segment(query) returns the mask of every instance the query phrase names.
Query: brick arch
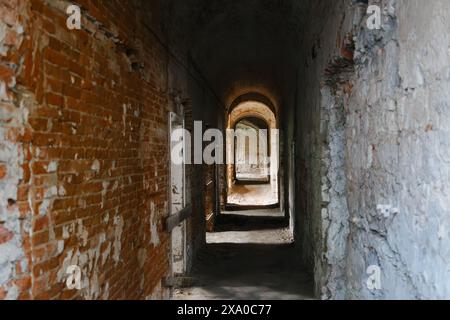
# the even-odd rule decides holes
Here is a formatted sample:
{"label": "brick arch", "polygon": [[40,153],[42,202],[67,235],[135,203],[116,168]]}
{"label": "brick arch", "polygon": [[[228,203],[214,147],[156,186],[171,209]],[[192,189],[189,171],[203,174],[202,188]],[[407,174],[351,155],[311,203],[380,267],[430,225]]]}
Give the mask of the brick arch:
{"label": "brick arch", "polygon": [[[273,105],[268,98],[262,95],[244,95],[235,100],[230,107],[227,119],[227,129],[235,129],[236,124],[243,119],[255,117],[260,119],[266,122],[270,131],[268,147],[271,155],[273,151],[279,158],[279,150],[278,146],[274,146],[276,136],[273,135],[272,129],[277,129],[278,127],[276,112]],[[235,164],[227,163],[225,177],[226,185],[226,190],[232,190],[236,177]],[[275,163],[271,164],[269,182],[272,192],[277,193],[279,198],[278,190],[279,188],[279,175],[278,170],[274,169],[278,166]],[[230,150],[234,147],[230,142],[230,138],[227,131],[227,137],[226,150],[227,154],[234,154],[234,151]]]}
{"label": "brick arch", "polygon": [[228,115],[228,121],[227,128],[233,128],[240,120],[251,117],[256,117],[261,119],[265,121],[270,129],[277,129],[277,121],[276,114],[273,109],[264,103],[258,101],[252,100],[244,101],[241,102],[232,108],[230,113]]}
{"label": "brick arch", "polygon": [[228,113],[231,114],[234,110],[234,109],[247,102],[258,102],[264,105],[272,111],[276,118],[277,114],[277,110],[276,106],[271,99],[267,96],[263,94],[256,92],[250,92],[245,94],[241,95],[235,99],[233,101],[228,109]]}

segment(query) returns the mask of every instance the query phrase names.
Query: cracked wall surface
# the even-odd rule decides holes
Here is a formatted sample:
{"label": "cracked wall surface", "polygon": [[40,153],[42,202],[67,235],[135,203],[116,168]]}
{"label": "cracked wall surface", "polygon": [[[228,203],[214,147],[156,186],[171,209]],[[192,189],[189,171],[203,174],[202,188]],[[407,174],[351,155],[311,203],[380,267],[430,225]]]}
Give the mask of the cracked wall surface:
{"label": "cracked wall surface", "polygon": [[[335,1],[321,29],[316,21],[310,21],[310,35],[305,38],[309,52],[304,53],[306,60],[302,71],[307,77],[301,85],[301,104],[305,109],[300,120],[303,127],[300,134],[302,157],[298,167],[305,168],[303,177],[311,189],[303,189],[300,196],[302,241],[302,256],[316,276],[316,294],[325,298],[387,299],[392,298],[450,298],[449,257],[450,240],[447,226],[450,218],[449,185],[448,142],[450,67],[450,39],[448,35],[450,8],[447,1],[429,1],[425,6],[423,1],[368,1],[382,7],[383,25],[381,30],[369,30],[365,24],[365,5],[355,5],[349,1]],[[337,97],[323,98],[330,93],[322,88],[330,86],[330,64],[343,59],[353,60],[354,69],[331,68],[334,83],[344,89],[343,104],[335,107],[343,108],[345,120],[341,125],[345,132],[345,164],[340,173],[346,176],[346,203],[349,211],[328,207],[325,218],[318,204],[330,195],[322,194],[322,188],[338,187],[341,180],[337,176],[329,185],[320,181],[333,166],[330,162],[325,169],[319,166],[323,151],[318,147],[321,129],[319,111]],[[326,245],[324,254],[322,244],[335,235],[335,229],[323,229],[329,222],[329,215],[336,216],[341,228],[348,229],[348,238]],[[370,290],[367,284],[368,277],[367,270],[372,265],[381,269],[381,290]],[[337,278],[323,270],[337,268],[342,275]],[[348,52],[348,35],[355,51]],[[319,2],[314,10],[320,10],[324,2]],[[332,258],[341,257],[343,247],[345,260]],[[343,78],[348,80],[348,84],[340,83]],[[334,144],[329,141],[330,151]]]}

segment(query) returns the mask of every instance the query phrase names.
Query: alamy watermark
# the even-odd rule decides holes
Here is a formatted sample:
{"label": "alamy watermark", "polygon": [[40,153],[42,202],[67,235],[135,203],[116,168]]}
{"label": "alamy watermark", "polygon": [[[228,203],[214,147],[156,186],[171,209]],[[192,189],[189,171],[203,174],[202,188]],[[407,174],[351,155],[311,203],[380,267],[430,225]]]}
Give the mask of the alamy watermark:
{"label": "alamy watermark", "polygon": [[81,28],[81,8],[77,5],[71,5],[67,7],[66,12],[68,15],[68,17],[66,21],[66,25],[69,30],[80,30]]}
{"label": "alamy watermark", "polygon": [[67,276],[66,285],[69,290],[81,290],[82,288],[81,282],[82,272],[80,267],[76,265],[71,265],[67,268],[66,272]]}
{"label": "alamy watermark", "polygon": [[[257,129],[253,130],[235,129],[226,129],[226,138],[220,129],[209,129],[203,132],[203,126],[201,121],[194,121],[194,134],[184,128],[176,129],[171,132],[171,160],[174,165],[189,164],[204,164],[211,165],[216,164],[259,165],[277,165],[279,142],[279,129]],[[244,157],[235,157],[235,152],[240,150],[244,152]]]}
{"label": "alamy watermark", "polygon": [[381,282],[381,268],[376,265],[372,265],[367,268],[366,273],[368,276],[366,283],[367,287],[370,291],[375,291],[380,290],[382,289]]}
{"label": "alamy watermark", "polygon": [[[368,16],[366,23],[368,30],[380,30],[382,25],[382,13],[380,5],[369,5],[366,12]],[[66,12],[68,16],[66,23],[68,30],[81,30],[81,9],[78,5],[72,4],[67,7]]]}

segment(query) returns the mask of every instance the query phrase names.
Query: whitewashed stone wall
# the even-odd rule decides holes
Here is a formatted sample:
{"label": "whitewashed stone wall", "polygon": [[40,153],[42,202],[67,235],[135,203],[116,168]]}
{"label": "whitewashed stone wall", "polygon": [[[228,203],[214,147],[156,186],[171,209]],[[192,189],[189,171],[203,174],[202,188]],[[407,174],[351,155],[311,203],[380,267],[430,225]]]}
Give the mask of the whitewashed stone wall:
{"label": "whitewashed stone wall", "polygon": [[[300,229],[304,262],[315,273],[316,293],[323,298],[395,298],[450,298],[450,33],[450,2],[443,0],[385,0],[368,2],[382,6],[383,25],[381,30],[368,30],[362,13],[366,6],[343,0],[334,2],[320,20],[309,21],[310,31],[305,38],[305,47],[300,94],[301,111],[298,120],[301,127],[299,137],[300,159],[297,167],[306,167],[303,183],[310,187],[301,190],[300,199],[301,204]],[[333,168],[333,160],[324,168],[327,156],[322,148],[320,131],[327,100],[323,95],[329,85],[324,85],[326,70],[348,54],[343,48],[348,40],[354,43],[354,66],[351,71],[334,68],[333,73],[344,72],[344,82],[335,86],[344,88],[343,106],[345,114],[344,164],[329,185],[323,180]],[[322,191],[339,189],[341,172],[345,177],[346,192],[338,194],[337,200],[344,198],[348,208],[328,206],[323,212],[323,198],[331,195]],[[372,265],[380,268],[381,290],[369,290],[367,269]],[[313,10],[322,9],[325,1],[319,1]],[[329,150],[339,146],[329,140]]]}

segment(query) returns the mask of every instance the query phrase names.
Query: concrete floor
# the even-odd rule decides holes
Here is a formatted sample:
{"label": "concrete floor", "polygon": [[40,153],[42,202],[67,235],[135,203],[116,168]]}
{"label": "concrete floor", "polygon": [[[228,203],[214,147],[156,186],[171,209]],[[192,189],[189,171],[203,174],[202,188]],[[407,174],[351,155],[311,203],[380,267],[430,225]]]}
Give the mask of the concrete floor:
{"label": "concrete floor", "polygon": [[238,184],[234,184],[229,190],[227,202],[231,205],[250,206],[258,205],[265,206],[273,205],[278,203],[278,195],[276,190],[269,184],[244,184],[242,185]]}
{"label": "concrete floor", "polygon": [[301,270],[295,259],[296,252],[294,248],[292,237],[278,209],[226,213],[219,219],[218,232],[207,234],[207,247],[201,252],[193,273],[194,284],[191,288],[176,289],[174,298],[178,300],[185,300],[248,299],[253,300],[268,299],[285,300],[312,299],[312,282],[309,276]]}

